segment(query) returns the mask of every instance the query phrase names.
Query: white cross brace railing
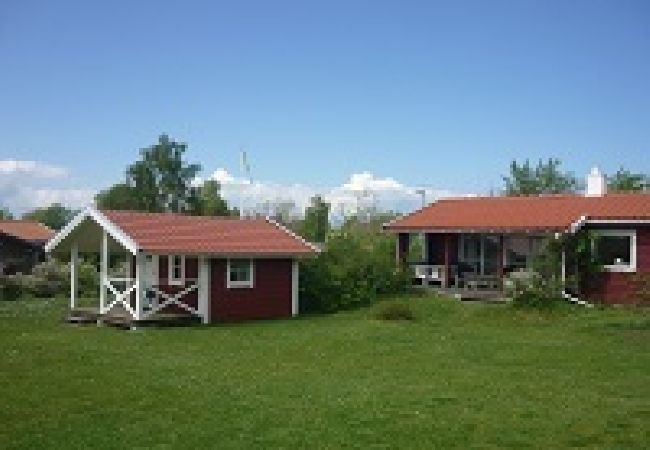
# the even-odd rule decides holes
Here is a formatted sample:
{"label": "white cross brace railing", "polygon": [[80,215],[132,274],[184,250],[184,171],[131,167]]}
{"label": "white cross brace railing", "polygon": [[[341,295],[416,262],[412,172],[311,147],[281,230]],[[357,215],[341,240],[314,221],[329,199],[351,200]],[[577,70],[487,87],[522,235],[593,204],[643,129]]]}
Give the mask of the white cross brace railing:
{"label": "white cross brace railing", "polygon": [[183,309],[196,316],[201,316],[201,312],[198,310],[180,301],[181,298],[198,289],[198,282],[194,281],[179,292],[173,294],[164,292],[157,286],[150,287],[157,297],[163,299],[163,301],[158,303],[148,311],[144,313],[144,317],[148,317],[156,313],[164,308],[173,304]]}
{"label": "white cross brace railing", "polygon": [[[131,307],[129,295],[135,290],[137,284],[133,278],[105,278],[103,284],[116,298],[106,306],[103,309],[100,313],[104,313],[111,310],[116,304],[122,304],[126,310],[130,313],[132,317],[136,318],[136,311]],[[126,287],[124,291],[119,291],[111,282],[126,282]]]}

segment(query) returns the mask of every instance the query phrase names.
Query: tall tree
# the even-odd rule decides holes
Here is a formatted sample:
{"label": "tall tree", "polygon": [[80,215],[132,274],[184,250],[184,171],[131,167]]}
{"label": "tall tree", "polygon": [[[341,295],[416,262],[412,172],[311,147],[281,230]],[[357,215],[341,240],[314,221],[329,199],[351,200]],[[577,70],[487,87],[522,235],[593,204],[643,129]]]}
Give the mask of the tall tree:
{"label": "tall tree", "polygon": [[218,181],[214,180],[206,180],[203,184],[197,188],[195,193],[191,195],[190,204],[190,211],[192,214],[208,216],[224,216],[233,215],[233,213],[228,207],[228,205],[221,195],[221,187]]}
{"label": "tall tree", "polygon": [[325,242],[326,237],[329,230],[329,218],[330,204],[324,201],[320,195],[316,195],[311,200],[311,204],[305,209],[305,217],[301,229],[301,233],[305,238],[314,242]]}
{"label": "tall tree", "polygon": [[65,207],[59,203],[55,203],[47,207],[37,208],[24,214],[23,219],[35,221],[39,222],[54,230],[59,230],[74,216],[74,211]]}
{"label": "tall tree", "polygon": [[569,172],[564,172],[560,169],[561,163],[559,159],[551,158],[546,161],[540,159],[534,168],[527,158],[521,165],[516,161],[512,161],[510,165],[510,174],[503,177],[506,195],[522,195],[553,194],[575,192],[578,184],[574,175]]}
{"label": "tall tree", "polygon": [[608,189],[615,191],[641,191],[650,184],[650,176],[642,173],[633,173],[621,167],[614,175],[608,178]]}
{"label": "tall tree", "polygon": [[192,187],[192,182],[202,167],[198,164],[188,164],[183,158],[188,146],[171,139],[164,133],[159,138],[157,143],[141,150],[141,159],[130,165],[126,171],[126,182],[115,185],[104,191],[100,192],[96,199],[99,208],[128,209],[155,212],[181,212],[189,210],[196,201],[197,190]]}
{"label": "tall tree", "polygon": [[13,220],[14,218],[13,214],[9,211],[9,209],[2,207],[0,207],[0,220]]}

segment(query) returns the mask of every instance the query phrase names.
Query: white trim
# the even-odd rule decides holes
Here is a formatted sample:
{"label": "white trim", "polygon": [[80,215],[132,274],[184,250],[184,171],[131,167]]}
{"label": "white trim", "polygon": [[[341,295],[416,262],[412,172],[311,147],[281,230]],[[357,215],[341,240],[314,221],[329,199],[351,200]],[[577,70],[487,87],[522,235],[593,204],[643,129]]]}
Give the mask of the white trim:
{"label": "white trim", "polygon": [[636,230],[632,229],[610,229],[606,230],[592,230],[598,236],[630,237],[630,264],[624,264],[604,265],[603,269],[609,272],[632,273],[636,272],[637,268],[637,243]]}
{"label": "white trim", "polygon": [[144,304],[143,300],[144,293],[143,284],[145,276],[145,256],[142,252],[138,252],[135,257],[136,258],[135,275],[135,320],[141,320],[143,316],[143,308]]}
{"label": "white trim", "polygon": [[293,260],[292,263],[292,316],[296,317],[299,313],[299,264],[297,260]]}
{"label": "white trim", "polygon": [[295,239],[299,241],[306,246],[312,250],[317,253],[321,253],[321,248],[314,244],[309,242],[300,236],[296,234],[283,225],[279,223],[267,216],[265,219],[267,222],[275,226]]}
{"label": "white trim", "polygon": [[198,312],[202,319],[202,323],[207,324],[210,319],[210,259],[203,257],[199,257],[198,264],[198,282],[199,286],[198,289]]}
{"label": "white trim", "polygon": [[137,244],[122,230],[99,211],[91,207],[87,207],[73,218],[67,225],[50,239],[45,246],[45,251],[48,253],[52,252],[68,235],[87,218],[91,218],[93,220],[125,248],[133,254],[137,254]]}
{"label": "white trim", "polygon": [[582,215],[578,220],[571,224],[569,228],[569,232],[574,233],[578,231],[581,228],[586,225],[650,225],[650,219],[589,219],[588,216]]}
{"label": "white trim", "polygon": [[76,307],[76,302],[78,291],[78,272],[79,266],[78,249],[78,245],[75,241],[71,248],[70,275],[70,308],[73,309]]}
{"label": "white trim", "polygon": [[105,229],[102,233],[102,241],[100,249],[100,314],[104,313],[106,309],[107,295],[107,289],[106,285],[108,276],[108,264],[109,260],[108,239],[108,235]]}
{"label": "white trim", "polygon": [[[169,285],[182,285],[185,283],[186,275],[185,271],[186,269],[186,258],[184,254],[169,254],[167,258],[168,266],[168,275],[167,279]],[[181,257],[181,278],[174,278],[174,263],[175,257]]]}
{"label": "white trim", "polygon": [[[247,258],[231,258],[227,259],[226,278],[226,283],[227,289],[240,288],[254,288],[255,268],[254,260]],[[248,281],[231,281],[230,276],[231,260],[249,261],[249,265],[250,277]]]}

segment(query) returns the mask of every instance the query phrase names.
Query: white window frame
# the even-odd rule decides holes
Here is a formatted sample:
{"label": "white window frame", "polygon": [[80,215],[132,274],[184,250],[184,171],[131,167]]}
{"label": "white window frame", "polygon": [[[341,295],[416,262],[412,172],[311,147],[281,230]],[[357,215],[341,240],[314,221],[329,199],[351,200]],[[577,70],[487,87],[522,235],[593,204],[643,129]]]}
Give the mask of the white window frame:
{"label": "white window frame", "polygon": [[[168,285],[181,285],[185,283],[185,255],[174,254],[170,254],[168,257]],[[181,258],[181,278],[174,278],[174,262],[177,256]]]}
{"label": "white window frame", "polygon": [[249,261],[250,280],[246,281],[231,281],[231,259],[227,259],[226,280],[226,284],[228,289],[247,288],[254,288],[255,271],[254,269],[255,267],[253,258],[233,258],[232,261]]}
{"label": "white window frame", "polygon": [[614,229],[610,230],[594,230],[594,232],[597,236],[630,237],[630,264],[620,264],[604,265],[603,267],[604,271],[613,272],[632,273],[636,272],[637,266],[637,247],[636,230],[624,229]]}

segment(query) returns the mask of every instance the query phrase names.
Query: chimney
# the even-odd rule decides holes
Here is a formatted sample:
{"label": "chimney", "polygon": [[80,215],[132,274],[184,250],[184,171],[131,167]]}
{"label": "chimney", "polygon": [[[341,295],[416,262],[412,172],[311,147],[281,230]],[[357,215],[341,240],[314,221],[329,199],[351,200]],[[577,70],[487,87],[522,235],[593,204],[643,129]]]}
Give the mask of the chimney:
{"label": "chimney", "polygon": [[601,173],[598,167],[593,167],[591,171],[586,178],[586,188],[585,195],[588,196],[598,197],[603,196],[607,193],[607,183],[605,175]]}

